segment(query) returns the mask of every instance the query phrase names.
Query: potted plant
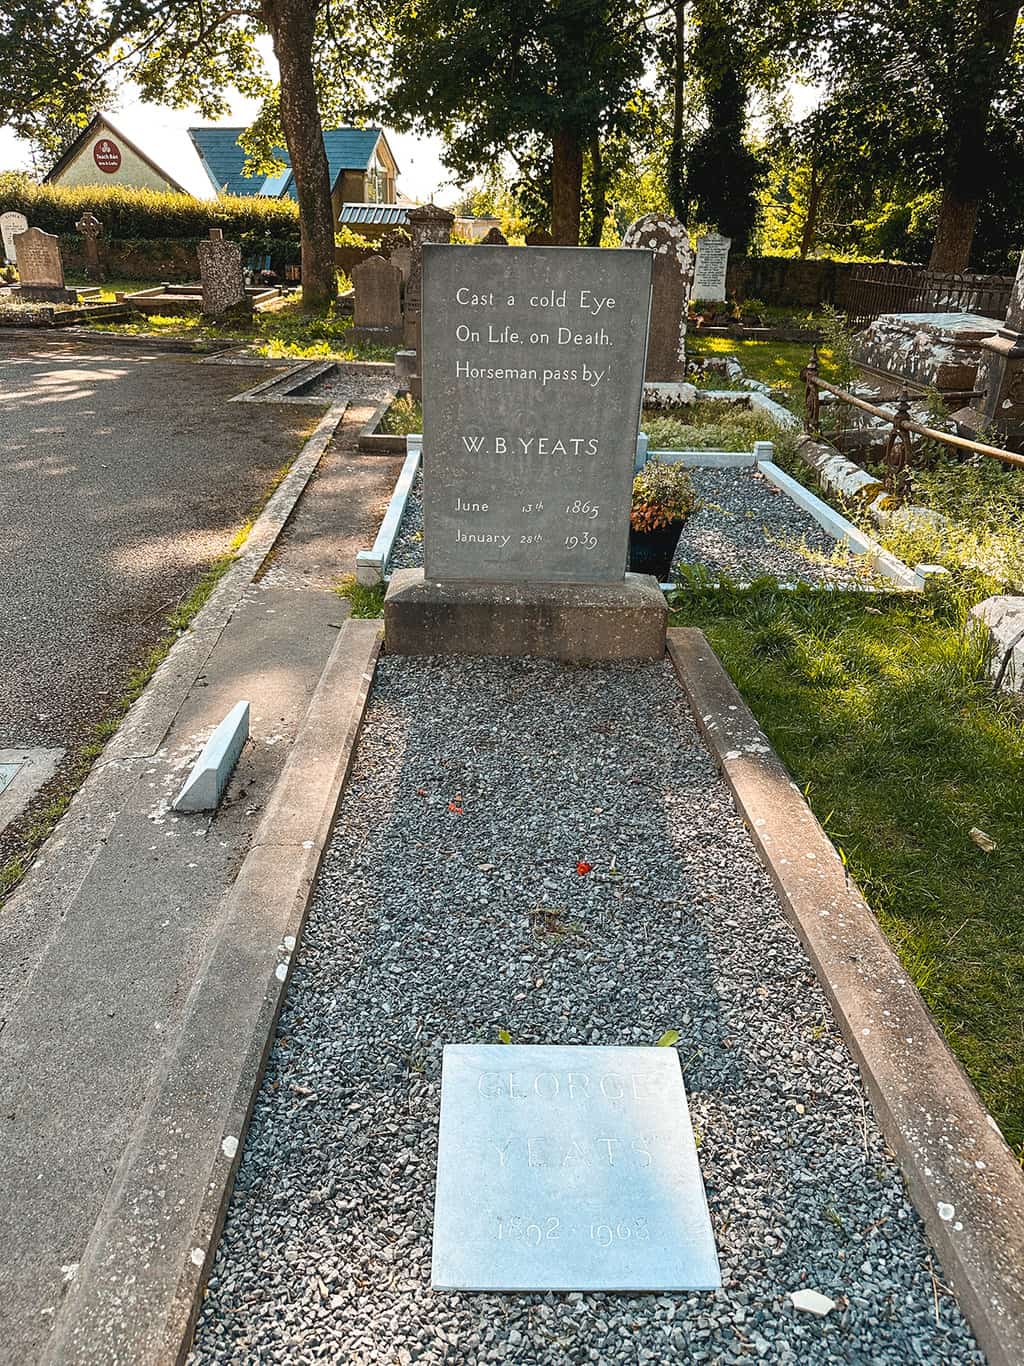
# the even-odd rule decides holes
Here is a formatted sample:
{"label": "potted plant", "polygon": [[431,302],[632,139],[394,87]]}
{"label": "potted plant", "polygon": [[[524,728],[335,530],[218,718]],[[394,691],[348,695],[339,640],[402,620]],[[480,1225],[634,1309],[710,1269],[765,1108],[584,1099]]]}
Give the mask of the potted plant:
{"label": "potted plant", "polygon": [[630,521],[629,560],[631,572],[652,574],[661,582],[668,580],[683,524],[699,505],[690,475],[683,465],[650,459],[634,478]]}

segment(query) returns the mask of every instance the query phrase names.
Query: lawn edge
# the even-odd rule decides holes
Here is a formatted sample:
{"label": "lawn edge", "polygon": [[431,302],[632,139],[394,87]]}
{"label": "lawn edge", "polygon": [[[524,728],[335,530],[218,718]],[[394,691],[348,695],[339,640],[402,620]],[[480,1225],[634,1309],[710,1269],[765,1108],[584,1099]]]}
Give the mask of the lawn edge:
{"label": "lawn edge", "polygon": [[345,621],[245,860],[221,904],[218,929],[190,994],[181,1028],[171,1044],[124,1153],[42,1358],[44,1363],[129,1360],[140,1366],[185,1360],[241,1159],[247,1127],[267,1062],[320,865],[357,745],[383,638],[379,621]]}
{"label": "lawn edge", "polygon": [[932,1019],[920,995],[836,851],[700,629],[676,627],[667,632],[669,655],[702,735],[726,781],[779,897],[825,990],[887,1140],[895,1152],[910,1193],[950,1283],[991,1366],[1018,1366],[1024,1359],[1024,1174],[993,1119]]}

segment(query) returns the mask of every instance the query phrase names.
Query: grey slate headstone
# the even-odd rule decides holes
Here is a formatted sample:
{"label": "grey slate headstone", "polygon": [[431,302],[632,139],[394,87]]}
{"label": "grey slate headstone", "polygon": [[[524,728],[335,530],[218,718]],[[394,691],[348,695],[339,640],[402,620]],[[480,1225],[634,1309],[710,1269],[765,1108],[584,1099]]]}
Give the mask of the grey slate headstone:
{"label": "grey slate headstone", "polygon": [[721,1278],[678,1057],[673,1048],[483,1045],[449,1045],[444,1049],[431,1287],[446,1290],[542,1291],[715,1289]]}
{"label": "grey slate headstone", "polygon": [[64,273],[58,237],[37,228],[29,228],[13,237],[20,284],[24,287],[43,289],[64,290]]}
{"label": "grey slate headstone", "polygon": [[400,341],[402,336],[401,290],[402,276],[399,268],[377,255],[373,255],[353,268],[351,272],[355,294],[353,332],[360,339],[373,339],[375,334],[382,340]]}
{"label": "grey slate headstone", "polygon": [[669,215],[649,214],[637,220],[629,226],[623,238],[623,248],[650,250],[653,254],[653,277],[650,330],[645,379],[657,382],[685,379],[685,343],[691,285],[694,271],[694,262],[686,225]]}
{"label": "grey slate headstone", "polygon": [[423,254],[424,514],[425,577],[429,581],[621,583],[625,573],[633,470],[642,394],[651,279],[651,255],[620,249],[425,246]]}

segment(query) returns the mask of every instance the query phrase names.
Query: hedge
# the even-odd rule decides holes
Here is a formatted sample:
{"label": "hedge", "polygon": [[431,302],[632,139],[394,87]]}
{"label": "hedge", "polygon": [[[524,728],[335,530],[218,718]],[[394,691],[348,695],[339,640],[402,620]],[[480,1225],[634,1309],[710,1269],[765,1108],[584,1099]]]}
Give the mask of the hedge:
{"label": "hedge", "polygon": [[22,173],[0,173],[0,212],[17,211],[26,215],[31,225],[56,234],[75,235],[75,224],[87,210],[102,222],[104,237],[123,239],[198,239],[206,237],[210,228],[222,228],[228,238],[254,246],[266,240],[297,242],[299,235],[298,205],[290,199],[226,196],[206,201],[181,193],[169,193],[115,186],[97,187],[67,187],[35,184]]}

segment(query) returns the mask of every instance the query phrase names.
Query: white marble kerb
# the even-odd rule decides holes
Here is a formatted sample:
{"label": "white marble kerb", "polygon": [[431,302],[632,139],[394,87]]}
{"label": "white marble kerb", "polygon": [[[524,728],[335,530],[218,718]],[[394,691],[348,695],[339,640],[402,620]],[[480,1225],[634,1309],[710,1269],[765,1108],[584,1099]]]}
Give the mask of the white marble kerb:
{"label": "white marble kerb", "polygon": [[674,1048],[486,1045],[449,1045],[444,1049],[432,1272],[434,1289],[495,1291],[562,1290],[656,1291],[718,1288],[721,1277],[678,1057]]}

